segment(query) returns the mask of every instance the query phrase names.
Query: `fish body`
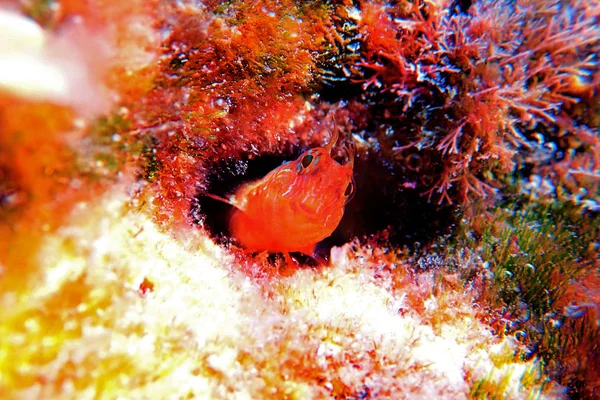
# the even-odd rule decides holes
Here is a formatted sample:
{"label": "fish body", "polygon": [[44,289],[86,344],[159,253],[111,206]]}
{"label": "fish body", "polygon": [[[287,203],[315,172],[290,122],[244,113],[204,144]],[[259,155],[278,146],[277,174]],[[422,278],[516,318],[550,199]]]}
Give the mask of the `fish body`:
{"label": "fish body", "polygon": [[303,153],[295,160],[285,163],[273,170],[260,180],[243,185],[226,201],[234,207],[229,223],[230,230],[234,238],[249,251],[282,252],[289,261],[289,252],[300,252],[313,257],[316,244],[331,235],[342,219],[345,206],[352,196],[354,188],[353,175],[353,160],[350,154],[350,161],[343,165],[339,163],[331,157],[331,150],[337,138],[337,133],[326,146],[311,149]]}

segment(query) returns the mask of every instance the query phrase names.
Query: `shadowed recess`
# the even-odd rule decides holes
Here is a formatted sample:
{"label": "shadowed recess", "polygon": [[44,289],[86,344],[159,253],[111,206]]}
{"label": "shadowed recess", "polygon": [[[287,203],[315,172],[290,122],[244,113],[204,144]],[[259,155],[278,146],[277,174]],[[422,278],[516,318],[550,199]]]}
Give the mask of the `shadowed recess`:
{"label": "shadowed recess", "polygon": [[[385,242],[394,246],[426,245],[442,235],[449,233],[457,218],[456,206],[440,206],[429,202],[418,190],[403,187],[404,178],[390,167],[383,164],[376,156],[355,157],[354,177],[356,185],[356,192],[354,197],[346,207],[343,219],[332,235],[318,244],[316,251],[319,256],[326,257],[333,246],[339,246],[357,237],[363,241],[385,237]],[[227,198],[241,185],[261,178],[284,162],[294,159],[296,155],[266,155],[252,160],[223,160],[213,167],[214,172],[208,176],[207,192],[219,196]],[[232,206],[205,196],[199,193],[191,210],[191,214],[195,222],[205,227],[215,240],[222,244],[227,244],[232,239],[228,226]]]}

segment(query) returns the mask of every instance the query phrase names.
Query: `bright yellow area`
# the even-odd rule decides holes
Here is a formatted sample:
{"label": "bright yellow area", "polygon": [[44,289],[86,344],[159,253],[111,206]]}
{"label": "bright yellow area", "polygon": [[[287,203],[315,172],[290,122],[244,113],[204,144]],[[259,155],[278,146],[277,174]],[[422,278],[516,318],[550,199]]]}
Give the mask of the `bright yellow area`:
{"label": "bright yellow area", "polygon": [[[468,397],[475,383],[485,381],[486,390],[495,385],[512,398],[526,398],[539,392],[538,380],[530,379],[536,364],[517,362],[511,355],[517,347],[511,340],[499,340],[476,318],[469,295],[449,290],[441,296],[416,294],[434,281],[423,275],[419,287],[397,277],[407,273],[400,267],[393,271],[387,265],[376,265],[368,252],[359,249],[360,258],[347,247],[333,249],[333,266],[320,269],[300,268],[288,277],[260,278],[246,276],[230,255],[193,227],[177,233],[166,233],[157,228],[143,204],[151,204],[151,199],[133,200],[126,195],[128,187],[119,187],[94,202],[79,202],[65,226],[44,237],[36,257],[40,268],[31,276],[26,290],[5,291],[0,296],[0,397],[5,398],[188,398],[316,398],[357,395],[363,392],[398,398],[427,396],[452,399]],[[146,279],[154,284],[153,290],[144,294],[138,286]],[[422,308],[410,306],[421,300]],[[525,374],[527,385],[520,381]]]}

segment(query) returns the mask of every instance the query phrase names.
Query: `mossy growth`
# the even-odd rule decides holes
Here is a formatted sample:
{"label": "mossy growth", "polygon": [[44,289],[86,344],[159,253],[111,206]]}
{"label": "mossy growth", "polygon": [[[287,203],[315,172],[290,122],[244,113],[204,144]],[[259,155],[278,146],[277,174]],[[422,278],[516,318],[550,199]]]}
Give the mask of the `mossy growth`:
{"label": "mossy growth", "polygon": [[[577,312],[569,312],[578,299],[573,290],[574,285],[586,281],[597,265],[600,215],[596,213],[584,212],[569,202],[551,201],[530,201],[514,193],[502,202],[497,208],[463,219],[463,226],[459,229],[455,242],[448,245],[447,254],[454,254],[458,249],[467,247],[480,254],[484,267],[489,273],[489,282],[480,288],[480,300],[485,308],[496,310],[490,322],[500,334],[512,335],[526,346],[520,356],[526,359],[536,357],[542,361],[546,375],[573,391],[578,383],[577,375],[586,374],[588,368],[573,360],[584,355],[577,349],[586,348],[591,353],[597,352],[600,330],[592,316],[577,307]],[[472,275],[473,271],[465,271],[464,277]],[[575,391],[586,393],[587,388]]]}
{"label": "mossy growth", "polygon": [[[505,220],[501,227],[491,227],[482,234],[482,257],[489,262],[494,274],[494,283],[498,297],[507,307],[511,314],[521,313],[524,306],[533,319],[539,319],[551,310],[554,303],[563,294],[570,279],[575,279],[580,271],[579,261],[584,257],[588,240],[581,235],[587,235],[579,215],[568,210],[569,206],[559,203],[548,204],[525,204],[521,206],[514,204],[498,210],[499,217],[497,221]],[[492,231],[499,228],[497,232]]]}
{"label": "mossy growth", "polygon": [[55,21],[56,17],[56,10],[58,7],[57,0],[32,0],[34,1],[21,2],[22,6],[22,11],[42,26],[47,27],[52,27]]}
{"label": "mossy growth", "polygon": [[[474,383],[471,388],[469,398],[474,399],[496,400],[505,399],[510,387],[515,384],[511,381],[515,378],[509,374],[505,374],[501,379],[496,379],[491,375]],[[544,388],[544,376],[540,368],[541,364],[537,364],[536,366],[525,371],[520,378],[521,385],[525,387],[540,387],[543,392]],[[510,360],[504,360],[504,362],[510,362]]]}
{"label": "mossy growth", "polygon": [[561,220],[564,216],[557,213],[556,206],[526,206],[519,209],[515,205],[500,210],[505,219],[505,225],[496,233],[491,232],[492,228],[483,234],[483,259],[488,260],[494,273],[494,282],[498,295],[498,299],[505,303],[511,313],[520,313],[525,306],[532,318],[537,319],[549,312],[557,298],[564,293],[564,279],[556,279],[558,274],[561,278],[574,279],[578,271],[576,262],[581,251],[576,233],[571,231],[570,226]]}
{"label": "mossy growth", "polygon": [[153,179],[158,169],[158,164],[153,150],[154,140],[150,135],[146,135],[139,130],[134,130],[132,122],[126,113],[116,112],[110,115],[99,118],[90,126],[88,137],[91,142],[89,153],[83,151],[80,168],[93,178],[108,177],[114,176],[128,165],[135,166],[139,175],[149,180]]}

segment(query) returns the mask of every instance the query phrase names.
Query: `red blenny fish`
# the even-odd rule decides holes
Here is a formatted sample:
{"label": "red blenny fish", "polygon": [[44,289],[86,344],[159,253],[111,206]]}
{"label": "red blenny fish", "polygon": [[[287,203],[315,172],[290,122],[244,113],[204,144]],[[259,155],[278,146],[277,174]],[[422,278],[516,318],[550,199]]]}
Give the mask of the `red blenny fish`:
{"label": "red blenny fish", "polygon": [[332,149],[338,138],[337,128],[332,135],[328,144],[322,147],[313,148],[301,154],[296,160],[285,163],[273,170],[261,179],[241,186],[228,200],[208,193],[207,196],[228,203],[234,207],[229,223],[230,230],[233,236],[246,250],[254,252],[282,252],[288,263],[292,262],[289,252],[300,252],[313,257],[316,244],[331,235],[339,224],[342,218],[346,204],[350,201],[354,191],[353,170],[353,154],[348,151],[349,161],[342,165],[332,158]]}

